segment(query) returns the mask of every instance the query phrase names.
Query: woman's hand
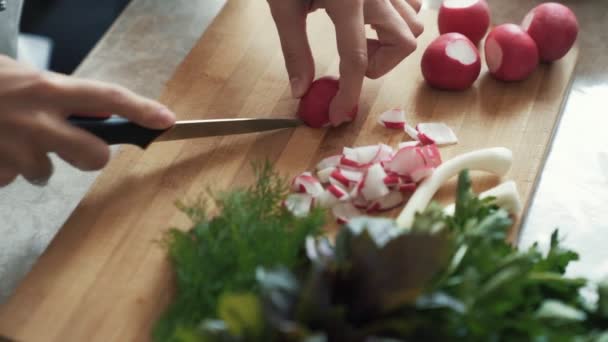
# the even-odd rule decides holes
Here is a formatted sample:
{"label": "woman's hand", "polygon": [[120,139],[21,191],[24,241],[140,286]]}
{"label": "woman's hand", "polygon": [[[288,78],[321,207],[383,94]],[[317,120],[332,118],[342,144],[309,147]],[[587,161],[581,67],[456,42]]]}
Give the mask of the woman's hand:
{"label": "woman's hand", "polygon": [[88,80],[84,80],[48,72],[40,72],[0,54],[0,186],[7,186],[20,174],[33,184],[45,185],[54,170],[47,153],[55,152],[63,159],[81,170],[96,170],[105,166],[109,159],[109,148],[102,140],[80,129],[71,126],[66,120],[69,115],[76,114],[83,116],[106,116],[110,114],[117,114],[150,128],[162,129],[173,125],[175,119],[173,113],[161,104],[135,94],[119,86]]}
{"label": "woman's hand", "polygon": [[[294,98],[300,98],[305,94],[314,78],[314,63],[306,32],[306,17],[308,13],[317,9],[325,9],[335,26],[338,49],[340,57],[340,89],[330,108],[330,117],[343,117],[345,113],[349,112],[358,104],[364,76],[374,79],[382,76],[391,70],[416,49],[416,39],[423,31],[423,24],[416,18],[421,6],[421,0],[268,0],[278,31]],[[377,32],[378,39],[367,39],[364,31],[367,23]]]}

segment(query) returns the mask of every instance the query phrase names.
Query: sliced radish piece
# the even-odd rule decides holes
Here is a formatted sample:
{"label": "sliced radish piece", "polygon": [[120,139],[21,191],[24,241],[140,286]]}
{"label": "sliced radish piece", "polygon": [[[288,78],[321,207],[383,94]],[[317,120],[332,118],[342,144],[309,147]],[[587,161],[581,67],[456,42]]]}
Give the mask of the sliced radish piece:
{"label": "sliced radish piece", "polygon": [[378,205],[378,210],[383,211],[391,210],[398,207],[403,204],[405,199],[401,193],[399,192],[391,192],[390,194],[377,200]]}
{"label": "sliced radish piece", "polygon": [[327,168],[339,166],[342,155],[336,155],[334,156],[326,157],[317,164],[316,169],[319,170],[327,169]]}
{"label": "sliced radish piece", "polygon": [[369,146],[365,146],[354,148],[357,155],[357,159],[361,165],[367,165],[373,163],[379,155],[381,150],[381,145],[371,145]]}
{"label": "sliced radish piece", "polygon": [[458,143],[458,139],[453,131],[450,127],[443,123],[421,123],[416,126],[416,130],[422,135],[423,135],[435,144],[438,145],[447,145],[454,144]]}
{"label": "sliced radish piece", "polygon": [[361,196],[357,196],[352,200],[352,204],[358,209],[366,210],[370,204],[371,203]]}
{"label": "sliced radish piece", "polygon": [[413,127],[407,124],[406,124],[404,128],[405,133],[412,139],[416,141],[419,141],[419,132]]}
{"label": "sliced radish piece", "polygon": [[398,226],[402,229],[409,229],[413,223],[416,213],[424,210],[427,206],[439,188],[449,179],[465,169],[487,171],[501,176],[507,173],[511,166],[513,158],[512,153],[509,149],[499,147],[479,150],[461,155],[450,160],[444,163],[433,172],[433,175],[420,184],[417,190],[412,196],[403,210],[397,219]]}
{"label": "sliced radish piece", "polygon": [[422,146],[420,142],[418,141],[405,141],[407,142],[403,142],[399,143],[398,148],[399,149],[405,148],[408,147],[415,147]]}
{"label": "sliced radish piece", "polygon": [[343,153],[340,160],[339,165],[342,166],[353,168],[360,168],[363,164],[359,161],[359,157],[357,152],[354,148],[344,147],[343,149]]}
{"label": "sliced radish piece", "polygon": [[361,216],[361,212],[350,202],[344,202],[336,205],[332,208],[332,212],[336,219],[339,224],[344,224],[349,222],[353,218]]}
{"label": "sliced radish piece", "polygon": [[327,191],[334,197],[339,201],[345,201],[350,199],[350,196],[348,192],[341,187],[332,184],[327,187]]}
{"label": "sliced radish piece", "polygon": [[422,147],[417,148],[425,162],[426,166],[433,167],[437,167],[442,164],[442,160],[440,152],[436,145],[432,144],[430,145],[426,145]]}
{"label": "sliced radish piece", "polygon": [[401,183],[399,186],[399,191],[402,193],[408,194],[416,192],[417,184],[413,182],[408,182],[406,183]]}
{"label": "sliced radish piece", "polygon": [[391,189],[397,188],[401,182],[400,179],[400,177],[396,174],[388,174],[386,178],[385,176],[384,183],[385,185]]}
{"label": "sliced radish piece", "polygon": [[336,205],[339,201],[333,194],[326,189],[319,197],[315,203],[315,205],[317,205],[322,208],[331,208]]}
{"label": "sliced radish piece", "polygon": [[422,145],[426,145],[435,144],[435,141],[424,133],[418,133],[418,139]]}
{"label": "sliced radish piece", "polygon": [[392,109],[381,114],[378,121],[383,127],[390,129],[403,129],[406,123],[405,118],[405,112],[400,109]]}
{"label": "sliced radish piece", "polygon": [[426,163],[421,153],[419,153],[417,147],[408,147],[400,149],[395,155],[394,158],[390,162],[386,163],[386,167],[387,171],[395,173],[402,176],[410,174],[410,172],[426,165]]}
{"label": "sliced radish piece", "polygon": [[317,172],[317,176],[320,182],[323,183],[328,183],[331,175],[337,168],[333,166],[321,170]]}
{"label": "sliced radish piece", "polygon": [[314,197],[318,197],[324,190],[319,180],[313,176],[310,172],[305,172],[295,177],[292,183],[292,189],[297,192],[310,194]]}
{"label": "sliced radish piece", "polygon": [[393,148],[392,147],[385,144],[381,144],[380,143],[378,152],[375,158],[374,157],[374,162],[383,162],[390,161],[393,157],[395,152]]}
{"label": "sliced radish piece", "polygon": [[412,179],[414,183],[418,183],[432,175],[434,169],[431,167],[425,166],[412,171],[411,176]]}
{"label": "sliced radish piece", "polygon": [[374,200],[382,197],[387,195],[390,191],[386,185],[385,186],[384,179],[388,176],[380,164],[373,164],[368,170],[366,174],[359,187],[361,195],[368,200]]}
{"label": "sliced radish piece", "polygon": [[286,209],[291,212],[294,216],[299,217],[306,217],[310,212],[311,208],[313,204],[313,197],[309,194],[301,193],[289,194],[283,203]]}

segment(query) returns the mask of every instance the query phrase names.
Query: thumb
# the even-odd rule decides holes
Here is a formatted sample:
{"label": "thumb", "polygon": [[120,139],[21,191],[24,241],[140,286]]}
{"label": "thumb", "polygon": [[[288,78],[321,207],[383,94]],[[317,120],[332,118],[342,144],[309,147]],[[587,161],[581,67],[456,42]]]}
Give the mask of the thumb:
{"label": "thumb", "polygon": [[306,17],[309,9],[305,1],[288,1],[280,0],[278,1],[270,1],[271,10],[278,32],[285,61],[285,65],[288,73],[293,97],[298,98],[302,97],[307,91],[314,78],[315,71],[313,58],[306,31]]}

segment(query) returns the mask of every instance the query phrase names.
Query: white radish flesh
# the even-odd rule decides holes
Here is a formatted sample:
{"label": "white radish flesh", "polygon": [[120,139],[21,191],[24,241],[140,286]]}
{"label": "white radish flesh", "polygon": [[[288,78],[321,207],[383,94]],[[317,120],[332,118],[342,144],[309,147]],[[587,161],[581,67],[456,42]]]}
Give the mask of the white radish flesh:
{"label": "white radish flesh", "polygon": [[417,148],[417,150],[420,154],[424,160],[426,166],[434,168],[439,166],[442,162],[441,154],[440,154],[439,150],[436,145],[432,144],[433,145],[427,145]]}
{"label": "white radish flesh", "polygon": [[397,151],[392,161],[386,164],[387,171],[393,172],[401,176],[408,175],[414,170],[425,166],[426,164],[425,160],[419,152],[417,147],[407,147]]}
{"label": "white radish flesh", "polygon": [[416,129],[419,133],[424,135],[434,142],[434,144],[439,145],[447,145],[454,144],[458,143],[458,139],[452,129],[443,123],[421,123],[416,126]]}
{"label": "white radish flesh", "polygon": [[353,218],[361,216],[361,212],[350,202],[344,202],[336,205],[332,208],[332,212],[334,216],[339,224],[344,224],[349,222]]}
{"label": "white radish flesh", "polygon": [[322,161],[317,164],[316,169],[319,170],[323,170],[331,167],[335,167],[339,165],[342,157],[341,155],[334,155],[336,156],[331,156],[323,159]]}
{"label": "white radish flesh", "polygon": [[365,199],[370,200],[375,200],[382,197],[387,195],[390,191],[383,181],[387,175],[383,167],[379,164],[373,164],[368,170],[365,176],[360,185],[359,189],[361,194]]}
{"label": "white radish flesh", "polygon": [[314,197],[318,197],[324,190],[319,180],[314,177],[310,172],[305,172],[300,175],[295,177],[292,183],[292,189],[297,192],[306,193],[311,195]]}
{"label": "white radish flesh", "polygon": [[403,148],[410,147],[416,147],[421,146],[421,143],[418,141],[405,141],[407,142],[403,142],[399,143],[398,148],[398,150]]}
{"label": "white radish flesh", "polygon": [[398,207],[403,204],[404,200],[403,195],[399,192],[392,192],[387,195],[377,200],[373,206],[373,211],[386,211],[391,210]]}
{"label": "white radish flesh", "polygon": [[375,158],[374,157],[374,162],[384,162],[389,161],[393,158],[394,154],[395,153],[393,148],[385,144],[381,144],[380,143],[378,152]]}
{"label": "white radish flesh", "polygon": [[288,195],[284,202],[284,205],[288,211],[290,211],[294,216],[299,217],[306,217],[310,212],[311,208],[313,204],[313,198],[310,194],[300,193],[297,193]]}
{"label": "white radish flesh", "polygon": [[391,129],[403,129],[406,123],[405,118],[405,111],[398,109],[392,109],[381,114],[378,121],[383,127]]}
{"label": "white radish flesh", "polygon": [[[493,197],[495,198],[494,203],[500,207],[506,210],[513,215],[518,215],[522,209],[522,204],[516,184],[514,181],[507,181],[493,188],[479,194],[478,197],[482,199]],[[445,207],[444,212],[448,215],[454,215],[455,211],[455,204],[452,204]]]}
{"label": "white radish flesh", "polygon": [[404,128],[405,133],[412,139],[416,141],[419,141],[419,133],[415,128],[411,126],[406,124]]}
{"label": "white radish flesh", "polygon": [[337,168],[333,166],[321,170],[317,172],[317,176],[320,182],[323,183],[328,183],[331,175]]}
{"label": "white radish flesh", "polygon": [[412,180],[414,183],[418,183],[432,175],[433,171],[433,168],[425,166],[417,169],[411,172],[411,176]]}
{"label": "white radish flesh", "polygon": [[464,154],[454,158],[444,163],[433,172],[433,175],[420,184],[397,219],[398,226],[402,229],[409,229],[413,222],[416,213],[424,210],[428,205],[439,188],[449,179],[455,176],[463,170],[467,169],[474,170],[479,170],[493,173],[502,176],[508,172],[512,163],[512,152],[508,149],[499,147],[480,150]]}

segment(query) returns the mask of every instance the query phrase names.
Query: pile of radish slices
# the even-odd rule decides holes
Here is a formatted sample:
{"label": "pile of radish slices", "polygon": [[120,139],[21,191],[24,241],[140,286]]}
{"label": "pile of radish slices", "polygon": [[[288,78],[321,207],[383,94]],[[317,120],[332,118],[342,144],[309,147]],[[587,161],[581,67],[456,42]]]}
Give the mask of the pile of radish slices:
{"label": "pile of radish slices", "polygon": [[[412,139],[423,144],[423,145],[434,144],[440,146],[445,145],[449,145],[458,143],[458,139],[450,127],[443,123],[420,123],[415,126],[412,126],[407,123],[405,117],[406,116],[404,111],[400,109],[393,109],[383,113],[379,116],[378,123],[384,127],[390,129],[404,130],[407,135]],[[404,143],[409,144],[410,142]]]}
{"label": "pile of radish slices", "polygon": [[433,170],[443,162],[436,144],[425,144],[415,141],[401,144],[396,151],[390,146],[382,144],[343,149],[342,154],[323,159],[316,167],[316,174],[305,172],[295,177],[292,183],[293,194],[289,195],[285,201],[285,205],[295,216],[306,216],[314,206],[331,209],[338,222],[342,224],[364,213],[375,213],[391,210],[404,204],[406,198],[414,192],[420,182],[432,174]]}

